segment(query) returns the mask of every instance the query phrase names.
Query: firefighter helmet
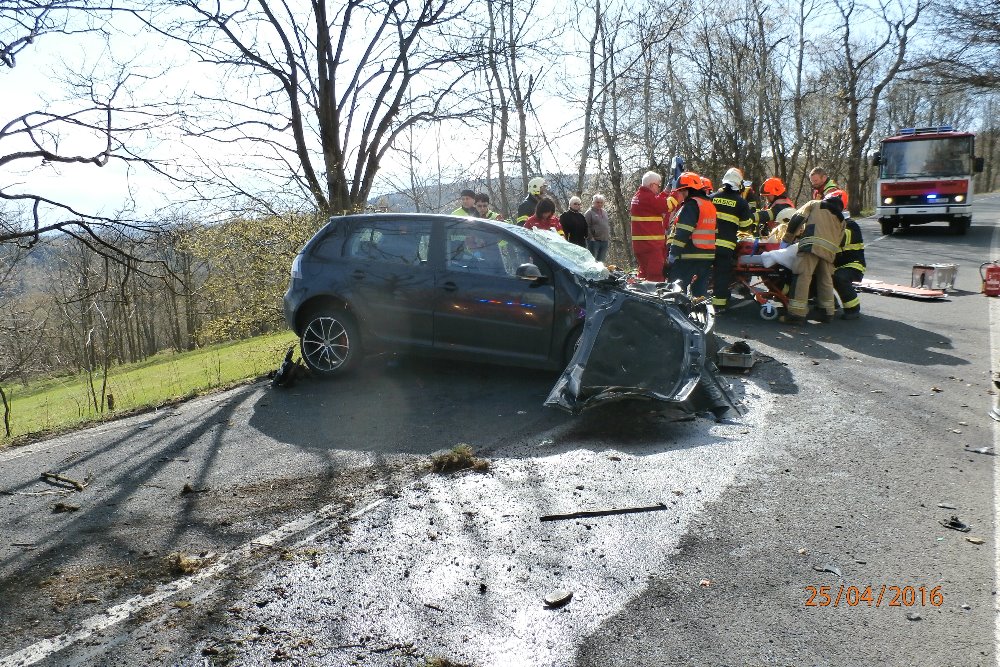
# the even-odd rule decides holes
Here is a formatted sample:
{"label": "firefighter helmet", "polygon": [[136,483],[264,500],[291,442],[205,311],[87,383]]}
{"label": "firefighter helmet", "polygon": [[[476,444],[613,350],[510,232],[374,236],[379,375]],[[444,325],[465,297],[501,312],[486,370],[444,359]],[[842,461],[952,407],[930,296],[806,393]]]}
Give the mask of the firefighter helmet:
{"label": "firefighter helmet", "polygon": [[703,176],[701,177],[702,185],[702,189],[707,193],[712,192],[714,188],[712,182],[708,177]]}
{"label": "firefighter helmet", "polygon": [[743,188],[743,173],[737,168],[733,167],[728,170],[723,177],[722,182],[725,187],[727,185],[734,190],[739,191]]}
{"label": "firefighter helmet", "polygon": [[761,187],[761,193],[765,195],[773,196],[777,197],[785,193],[786,187],[780,178],[772,177],[764,181]]}
{"label": "firefighter helmet", "polygon": [[846,209],[848,205],[848,197],[847,193],[839,189],[831,191],[824,196],[822,200],[828,200],[834,198],[840,198],[843,204],[843,207]]}
{"label": "firefighter helmet", "polygon": [[528,193],[536,196],[540,196],[546,183],[543,177],[536,177],[529,180],[527,186]]}
{"label": "firefighter helmet", "polygon": [[699,190],[702,188],[702,178],[697,174],[693,172],[683,172],[678,178],[677,185],[677,189],[688,188]]}

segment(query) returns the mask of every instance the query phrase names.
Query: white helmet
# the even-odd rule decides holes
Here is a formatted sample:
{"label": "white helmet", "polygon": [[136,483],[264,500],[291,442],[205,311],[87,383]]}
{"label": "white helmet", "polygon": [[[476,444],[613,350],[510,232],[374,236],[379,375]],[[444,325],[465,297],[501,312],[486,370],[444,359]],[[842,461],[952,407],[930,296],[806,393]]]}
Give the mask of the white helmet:
{"label": "white helmet", "polygon": [[797,210],[790,206],[782,209],[777,215],[775,221],[778,225],[783,222],[788,222]]}
{"label": "white helmet", "polygon": [[529,180],[527,186],[528,193],[537,196],[541,195],[542,191],[546,184],[544,178],[540,177],[536,177]]}
{"label": "white helmet", "polygon": [[733,167],[728,170],[723,177],[722,180],[723,185],[728,185],[733,189],[738,191],[742,189],[743,185],[743,175],[738,168]]}

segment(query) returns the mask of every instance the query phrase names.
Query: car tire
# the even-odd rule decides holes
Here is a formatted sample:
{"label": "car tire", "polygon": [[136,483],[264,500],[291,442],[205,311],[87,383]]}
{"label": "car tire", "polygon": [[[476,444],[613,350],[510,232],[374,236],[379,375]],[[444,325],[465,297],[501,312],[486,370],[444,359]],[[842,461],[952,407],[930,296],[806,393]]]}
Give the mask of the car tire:
{"label": "car tire", "polygon": [[883,235],[887,236],[892,234],[895,226],[891,220],[880,220],[881,231]]}
{"label": "car tire", "polygon": [[957,235],[965,235],[971,225],[971,220],[961,219],[950,220],[949,224],[950,230]]}
{"label": "car tire", "polygon": [[305,318],[300,339],[301,356],[311,371],[319,377],[328,378],[345,374],[354,368],[363,355],[361,338],[357,324],[352,316],[343,310],[335,309],[321,309],[312,312]]}

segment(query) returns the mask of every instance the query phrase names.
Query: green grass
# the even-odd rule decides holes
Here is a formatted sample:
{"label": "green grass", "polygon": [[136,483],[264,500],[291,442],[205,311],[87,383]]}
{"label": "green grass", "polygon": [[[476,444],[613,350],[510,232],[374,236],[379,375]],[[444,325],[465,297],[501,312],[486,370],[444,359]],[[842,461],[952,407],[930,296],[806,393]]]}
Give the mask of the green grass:
{"label": "green grass", "polygon": [[[107,392],[114,395],[115,412],[98,413],[88,399],[87,378],[83,375],[44,379],[27,385],[9,385],[4,387],[11,404],[11,438],[0,437],[0,446],[32,434],[62,431],[85,424],[168,403],[260,376],[278,367],[288,347],[296,342],[294,334],[288,331],[245,340],[216,345],[185,353],[162,353],[139,363],[114,367],[109,372]],[[94,375],[95,390],[100,398],[101,375]],[[0,403],[0,434],[2,434],[2,403]]]}

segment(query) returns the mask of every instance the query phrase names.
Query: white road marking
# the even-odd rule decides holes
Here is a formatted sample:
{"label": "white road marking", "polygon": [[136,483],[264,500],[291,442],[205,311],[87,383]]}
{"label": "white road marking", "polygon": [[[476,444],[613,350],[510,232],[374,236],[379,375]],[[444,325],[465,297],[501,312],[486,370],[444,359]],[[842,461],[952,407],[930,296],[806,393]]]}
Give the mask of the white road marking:
{"label": "white road marking", "polygon": [[[329,504],[323,507],[251,540],[235,550],[223,554],[211,565],[192,575],[161,585],[151,594],[135,596],[101,613],[85,619],[76,630],[37,642],[5,657],[0,658],[0,667],[25,667],[36,663],[74,644],[89,638],[94,634],[126,620],[141,610],[168,599],[200,582],[222,573],[231,566],[249,557],[255,547],[273,546],[320,523],[337,517],[342,506],[336,504]],[[382,498],[348,515],[351,520],[360,517],[386,501]],[[314,539],[338,525],[334,523],[301,540],[300,544]]]}

